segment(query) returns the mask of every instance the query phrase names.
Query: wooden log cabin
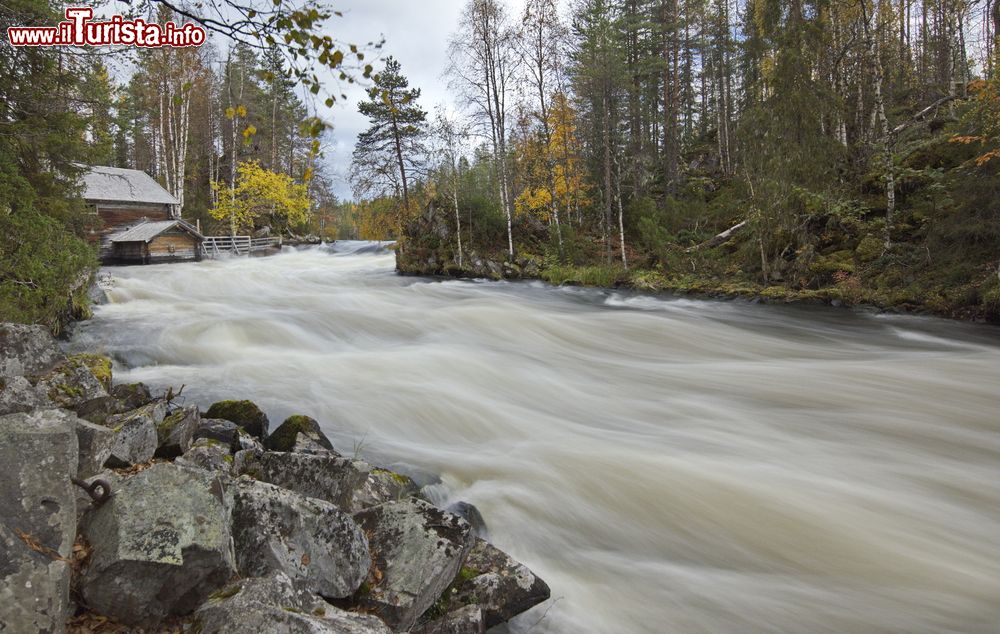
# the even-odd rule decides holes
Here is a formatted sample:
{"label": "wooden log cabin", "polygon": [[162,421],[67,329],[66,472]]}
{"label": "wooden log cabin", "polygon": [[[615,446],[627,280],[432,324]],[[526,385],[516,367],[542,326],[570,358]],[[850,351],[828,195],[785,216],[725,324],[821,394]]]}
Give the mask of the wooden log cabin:
{"label": "wooden log cabin", "polygon": [[92,233],[92,241],[99,244],[101,260],[106,263],[151,263],[200,260],[203,237],[196,227],[180,218],[179,201],[143,171],[100,166],[92,166],[83,174],[83,198],[98,220]]}

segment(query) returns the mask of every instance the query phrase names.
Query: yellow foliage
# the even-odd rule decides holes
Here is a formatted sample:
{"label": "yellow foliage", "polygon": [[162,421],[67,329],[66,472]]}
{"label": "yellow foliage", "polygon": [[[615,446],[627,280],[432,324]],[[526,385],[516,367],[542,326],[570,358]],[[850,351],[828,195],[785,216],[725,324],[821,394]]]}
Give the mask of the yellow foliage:
{"label": "yellow foliage", "polygon": [[238,164],[238,175],[235,188],[231,188],[222,182],[213,182],[213,187],[218,193],[218,203],[210,212],[214,218],[222,220],[233,220],[237,230],[252,229],[257,219],[267,216],[284,219],[288,225],[297,225],[306,221],[310,207],[306,185],[295,183],[289,176],[264,169],[255,160]]}

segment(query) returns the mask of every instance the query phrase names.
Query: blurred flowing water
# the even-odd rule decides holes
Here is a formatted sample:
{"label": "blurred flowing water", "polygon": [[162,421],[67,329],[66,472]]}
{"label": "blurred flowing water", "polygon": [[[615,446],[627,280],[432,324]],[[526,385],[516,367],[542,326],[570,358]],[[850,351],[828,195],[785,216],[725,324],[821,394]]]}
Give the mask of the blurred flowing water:
{"label": "blurred flowing water", "polygon": [[553,600],[514,621],[510,631],[559,633],[1000,632],[1000,331],[925,318],[867,315],[845,311],[664,298],[527,283],[444,281],[396,276],[392,254],[372,243],[340,243],[266,258],[108,269],[115,279],[112,301],[75,332],[73,346],[101,348],[118,361],[117,381],[144,381],[159,388],[184,384],[187,401],[206,406],[216,399],[250,397],[266,409],[274,425],[295,412],[318,418],[338,448],[426,479],[441,476],[431,491],[441,501],[465,499],[481,508],[495,542],[538,572],[553,588]]}

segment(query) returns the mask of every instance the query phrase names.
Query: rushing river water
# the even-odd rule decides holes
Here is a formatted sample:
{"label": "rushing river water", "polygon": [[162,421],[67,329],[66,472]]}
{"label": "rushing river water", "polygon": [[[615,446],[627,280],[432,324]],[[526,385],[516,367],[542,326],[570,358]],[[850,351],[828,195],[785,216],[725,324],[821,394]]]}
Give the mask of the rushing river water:
{"label": "rushing river water", "polygon": [[205,406],[220,398],[251,397],[267,411],[274,425],[295,412],[319,418],[337,448],[439,483],[430,488],[439,501],[466,499],[482,509],[493,541],[538,572],[553,588],[553,600],[514,621],[511,631],[557,633],[1000,632],[1000,330],[921,318],[866,315],[843,310],[756,306],[740,302],[706,302],[526,283],[443,281],[395,276],[393,255],[366,243],[338,243],[337,247],[295,251],[269,258],[108,269],[115,279],[112,301],[76,332],[73,344],[103,349],[118,361],[117,380],[186,387],[187,400]]}

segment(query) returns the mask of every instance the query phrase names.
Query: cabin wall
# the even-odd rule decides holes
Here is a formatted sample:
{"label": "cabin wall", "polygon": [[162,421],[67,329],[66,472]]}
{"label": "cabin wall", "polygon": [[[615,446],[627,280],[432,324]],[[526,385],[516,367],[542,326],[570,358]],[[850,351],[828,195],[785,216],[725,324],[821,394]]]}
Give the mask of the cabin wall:
{"label": "cabin wall", "polygon": [[91,234],[90,238],[92,242],[100,244],[100,257],[105,260],[117,257],[108,238],[111,234],[128,228],[144,220],[168,220],[172,218],[170,205],[160,204],[150,204],[104,203],[88,201],[95,206],[98,221],[97,227]]}
{"label": "cabin wall", "polygon": [[175,229],[161,234],[149,242],[149,261],[156,262],[193,260],[200,259],[198,239],[183,231]]}
{"label": "cabin wall", "polygon": [[107,259],[114,262],[129,263],[144,263],[148,261],[148,251],[146,242],[120,242],[113,244],[110,255]]}

